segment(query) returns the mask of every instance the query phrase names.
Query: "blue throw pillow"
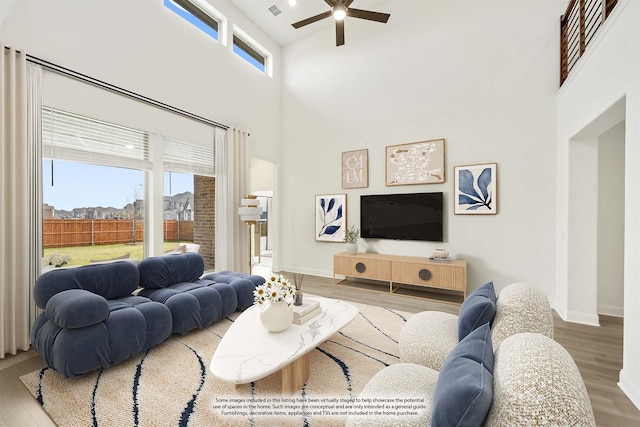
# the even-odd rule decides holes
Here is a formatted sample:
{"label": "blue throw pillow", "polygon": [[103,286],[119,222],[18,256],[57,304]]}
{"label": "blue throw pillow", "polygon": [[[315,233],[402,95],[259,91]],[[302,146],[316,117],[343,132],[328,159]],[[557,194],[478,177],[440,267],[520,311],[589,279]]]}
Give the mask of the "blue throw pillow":
{"label": "blue throw pillow", "polygon": [[437,380],[431,410],[431,426],[481,426],[488,413],[493,399],[493,370],[494,358],[489,324],[485,323],[466,336],[454,349],[445,360]]}
{"label": "blue throw pillow", "polygon": [[461,306],[458,318],[458,340],[460,341],[466,337],[467,335],[478,327],[486,323],[491,323],[496,313],[496,296],[493,282],[490,282],[473,291],[465,300]]}

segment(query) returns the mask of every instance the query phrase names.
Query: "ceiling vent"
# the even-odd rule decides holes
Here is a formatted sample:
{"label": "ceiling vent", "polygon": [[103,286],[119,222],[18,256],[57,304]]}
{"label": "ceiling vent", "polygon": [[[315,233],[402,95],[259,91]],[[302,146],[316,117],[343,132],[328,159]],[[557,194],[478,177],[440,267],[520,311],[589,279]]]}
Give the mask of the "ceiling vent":
{"label": "ceiling vent", "polygon": [[267,9],[275,16],[280,15],[278,14],[282,13],[280,9],[275,5],[273,5]]}

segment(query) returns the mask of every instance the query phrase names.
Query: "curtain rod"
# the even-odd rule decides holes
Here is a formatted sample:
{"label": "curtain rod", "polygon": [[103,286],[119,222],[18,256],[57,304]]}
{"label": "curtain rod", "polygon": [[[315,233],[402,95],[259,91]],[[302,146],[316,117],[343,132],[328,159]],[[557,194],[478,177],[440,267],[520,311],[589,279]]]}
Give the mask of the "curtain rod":
{"label": "curtain rod", "polygon": [[[209,125],[227,130],[229,126],[219,123],[209,119],[189,112],[156,100],[136,93],[103,81],[64,67],[58,65],[31,55],[26,54],[27,61],[40,65],[52,71],[77,79],[131,98],[169,111],[195,120]],[[9,47],[5,46],[3,48],[9,50]],[[15,52],[20,53],[20,51]]]}

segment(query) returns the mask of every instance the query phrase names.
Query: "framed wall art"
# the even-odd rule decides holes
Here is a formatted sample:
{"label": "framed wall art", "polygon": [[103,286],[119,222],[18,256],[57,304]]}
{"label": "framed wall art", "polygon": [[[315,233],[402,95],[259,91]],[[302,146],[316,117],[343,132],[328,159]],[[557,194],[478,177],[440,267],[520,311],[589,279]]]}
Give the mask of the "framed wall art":
{"label": "framed wall art", "polygon": [[342,189],[357,188],[364,188],[368,187],[368,149],[363,149],[361,150],[342,152]]}
{"label": "framed wall art", "polygon": [[316,241],[341,242],[345,242],[345,230],[347,226],[346,211],[346,194],[331,194],[327,195],[315,195],[315,237]]}
{"label": "framed wall art", "polygon": [[454,214],[497,214],[497,163],[488,163],[482,164],[459,166],[454,166],[455,184]]}
{"label": "framed wall art", "polygon": [[412,143],[389,146],[386,147],[386,156],[385,154],[386,185],[391,186],[415,184],[422,184],[441,183],[445,182],[445,139],[437,139]]}

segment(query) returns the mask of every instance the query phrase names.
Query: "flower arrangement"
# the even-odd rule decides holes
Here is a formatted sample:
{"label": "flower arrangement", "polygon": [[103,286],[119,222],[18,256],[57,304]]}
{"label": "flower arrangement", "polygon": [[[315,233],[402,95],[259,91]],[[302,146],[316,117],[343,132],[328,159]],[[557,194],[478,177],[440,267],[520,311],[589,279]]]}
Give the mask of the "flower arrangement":
{"label": "flower arrangement", "polygon": [[57,268],[62,266],[70,262],[72,258],[68,255],[64,254],[53,253],[48,257],[43,257],[43,266],[52,265]]}
{"label": "flower arrangement", "polygon": [[289,306],[292,302],[296,288],[289,282],[289,280],[281,274],[272,274],[265,283],[257,287],[254,291],[254,302],[260,305],[262,305],[268,302],[286,301]]}
{"label": "flower arrangement", "polygon": [[345,242],[350,243],[355,243],[359,237],[359,229],[352,225],[352,226],[348,228],[345,232]]}

